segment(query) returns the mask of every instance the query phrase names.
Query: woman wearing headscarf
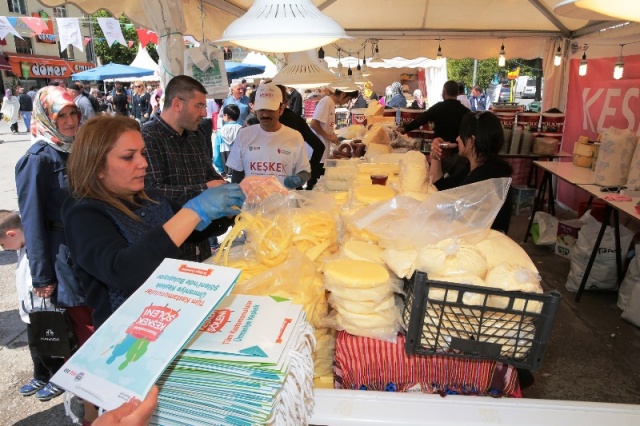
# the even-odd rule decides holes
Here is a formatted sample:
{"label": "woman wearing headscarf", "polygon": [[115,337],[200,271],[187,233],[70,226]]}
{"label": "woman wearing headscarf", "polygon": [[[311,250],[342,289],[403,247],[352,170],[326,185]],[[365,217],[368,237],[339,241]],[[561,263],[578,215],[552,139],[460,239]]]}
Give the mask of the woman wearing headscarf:
{"label": "woman wearing headscarf", "polygon": [[386,107],[393,108],[407,108],[407,102],[404,96],[401,83],[396,81],[392,83],[391,88],[392,96],[390,100],[386,103]]}
{"label": "woman wearing headscarf", "polygon": [[[61,215],[62,205],[70,195],[67,182],[66,163],[79,127],[81,114],[70,94],[65,89],[48,85],[37,92],[33,105],[32,138],[34,142],[23,157],[16,163],[16,182],[19,208],[22,218],[26,245],[29,255],[29,266],[35,293],[40,297],[49,298],[58,306],[67,309],[77,340],[80,345],[88,339],[93,331],[90,309],[86,305],[70,262]],[[64,391],[53,384],[49,383],[35,394],[43,402],[61,395]],[[98,414],[91,404],[85,404],[85,421],[93,421]]]}
{"label": "woman wearing headscarf", "polygon": [[378,100],[378,95],[372,90],[373,88],[373,84],[371,81],[367,81],[364,85],[364,89],[363,94],[366,101],[374,100]]}
{"label": "woman wearing headscarf", "polygon": [[2,107],[0,111],[4,115],[4,120],[10,122],[10,128],[13,134],[17,134],[18,132],[19,101],[18,98],[12,95],[12,89],[6,89],[3,99]]}
{"label": "woman wearing headscarf", "polygon": [[410,108],[415,109],[421,109],[421,110],[425,109],[425,105],[424,100],[421,89],[416,89],[413,93],[414,100],[413,101]]}

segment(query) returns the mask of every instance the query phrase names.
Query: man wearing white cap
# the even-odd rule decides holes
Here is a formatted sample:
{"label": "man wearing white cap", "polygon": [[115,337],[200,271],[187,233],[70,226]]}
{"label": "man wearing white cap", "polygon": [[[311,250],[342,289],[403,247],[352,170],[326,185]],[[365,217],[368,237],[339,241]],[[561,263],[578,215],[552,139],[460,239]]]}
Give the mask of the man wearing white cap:
{"label": "man wearing white cap", "polygon": [[276,176],[280,182],[290,189],[294,189],[304,184],[311,176],[311,170],[303,138],[299,132],[281,124],[279,118],[286,106],[282,102],[282,94],[280,89],[273,83],[259,85],[256,92],[254,107],[259,124],[241,129],[236,137],[226,164],[232,170],[232,183],[239,183],[245,176],[268,175]]}

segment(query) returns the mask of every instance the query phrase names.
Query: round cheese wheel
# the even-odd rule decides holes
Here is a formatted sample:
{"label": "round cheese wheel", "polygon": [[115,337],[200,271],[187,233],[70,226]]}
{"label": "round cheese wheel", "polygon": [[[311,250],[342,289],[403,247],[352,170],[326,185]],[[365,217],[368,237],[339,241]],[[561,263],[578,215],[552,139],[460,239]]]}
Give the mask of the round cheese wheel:
{"label": "round cheese wheel", "polygon": [[354,260],[362,260],[382,264],[385,263],[380,256],[383,250],[382,248],[376,245],[367,243],[367,242],[355,240],[349,240],[344,243],[342,247],[342,253],[348,258]]}
{"label": "round cheese wheel", "polygon": [[390,278],[388,271],[382,265],[371,262],[359,260],[344,259],[340,259],[327,263],[324,271],[327,282],[331,282],[353,288],[370,288],[377,287],[389,282]]}
{"label": "round cheese wheel", "polygon": [[356,200],[367,205],[377,202],[382,201],[386,201],[392,199],[396,195],[394,190],[389,187],[381,185],[365,185],[354,188],[354,196]]}

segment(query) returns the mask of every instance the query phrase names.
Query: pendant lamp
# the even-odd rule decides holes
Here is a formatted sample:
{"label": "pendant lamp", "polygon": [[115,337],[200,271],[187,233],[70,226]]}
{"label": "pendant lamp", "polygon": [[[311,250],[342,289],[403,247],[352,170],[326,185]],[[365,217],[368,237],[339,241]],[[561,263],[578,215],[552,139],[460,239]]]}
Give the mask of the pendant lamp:
{"label": "pendant lamp", "polygon": [[622,43],[619,57],[617,61],[614,66],[613,77],[615,79],[621,79],[623,75],[624,69],[624,64],[623,60],[622,51],[624,45]]}
{"label": "pendant lamp", "polygon": [[301,88],[311,88],[323,86],[338,81],[337,77],[330,71],[317,62],[317,55],[314,49],[306,51],[289,53],[287,63],[273,78],[272,81],[277,84],[281,84],[285,86],[293,86]]}
{"label": "pendant lamp", "polygon": [[587,73],[587,63],[586,52],[587,46],[585,46],[582,58],[579,64],[579,75],[584,77]]}
{"label": "pendant lamp", "polygon": [[255,0],[253,4],[245,14],[230,24],[224,32],[221,38],[213,43],[230,42],[251,49],[266,52],[296,52],[315,48],[329,44],[339,39],[350,39],[337,22],[325,15],[313,4],[312,0]]}
{"label": "pendant lamp", "polygon": [[501,67],[505,67],[506,63],[505,54],[504,42],[504,38],[503,37],[502,43],[499,54],[498,62],[498,66]]}
{"label": "pendant lamp", "polygon": [[561,65],[562,60],[562,56],[561,47],[562,46],[558,45],[556,53],[554,57],[554,66],[558,66]]}

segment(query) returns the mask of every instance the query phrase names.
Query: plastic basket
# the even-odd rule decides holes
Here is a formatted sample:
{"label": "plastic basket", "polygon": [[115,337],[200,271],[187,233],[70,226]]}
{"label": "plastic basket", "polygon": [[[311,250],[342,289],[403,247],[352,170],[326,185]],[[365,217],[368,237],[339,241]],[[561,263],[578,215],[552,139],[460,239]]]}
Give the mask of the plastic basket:
{"label": "plastic basket", "polygon": [[[528,293],[428,280],[426,273],[417,271],[412,280],[405,280],[405,290],[406,294],[403,316],[406,333],[405,351],[408,355],[417,354],[422,355],[443,354],[451,356],[495,360],[518,367],[534,370],[539,369],[546,349],[561,297],[557,291],[546,293]],[[497,300],[505,308],[492,307]]]}

